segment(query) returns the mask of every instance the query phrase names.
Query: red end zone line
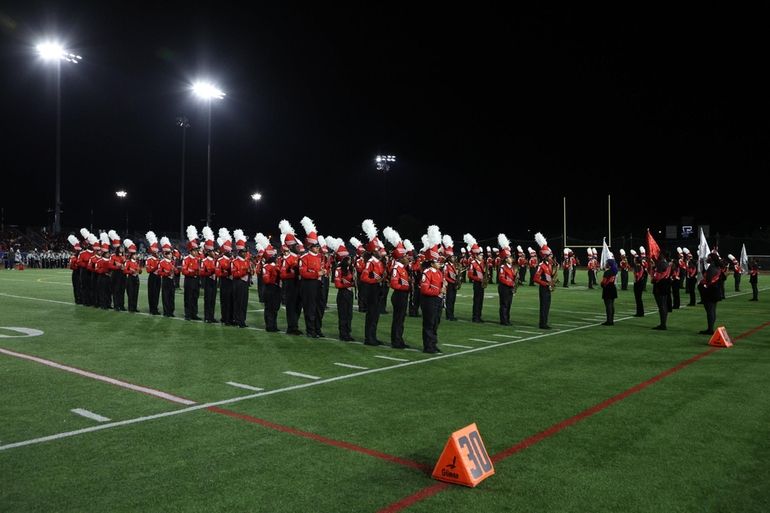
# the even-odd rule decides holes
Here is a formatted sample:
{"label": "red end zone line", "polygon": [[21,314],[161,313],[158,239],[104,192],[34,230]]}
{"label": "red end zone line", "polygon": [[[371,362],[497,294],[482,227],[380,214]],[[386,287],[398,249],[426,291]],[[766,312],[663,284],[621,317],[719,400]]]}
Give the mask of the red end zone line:
{"label": "red end zone line", "polygon": [[187,405],[193,405],[197,402],[165,392],[147,387],[133,384],[131,383],[95,373],[35,356],[0,348],[0,353],[10,356],[31,361],[61,370],[107,383],[124,388],[167,400],[175,403]]}
{"label": "red end zone line", "polygon": [[[710,347],[709,349],[663,372],[616,395],[550,427],[545,430],[523,440],[515,445],[492,456],[493,462],[499,462],[543,440],[556,434],[562,430],[601,411],[618,402],[677,372],[720,349],[720,347]],[[430,497],[447,488],[449,484],[441,482],[422,489],[415,493],[385,507],[380,509],[378,513],[394,513],[406,508],[422,500]],[[766,322],[737,336],[733,340],[740,340],[770,325],[770,322]]]}
{"label": "red end zone line", "polygon": [[212,412],[260,425],[267,428],[305,438],[328,445],[353,451],[401,465],[417,469],[424,472],[430,471],[432,467],[410,460],[394,456],[353,444],[348,442],[331,439],[312,433],[274,423],[269,421],[233,411],[213,406],[205,409]]}

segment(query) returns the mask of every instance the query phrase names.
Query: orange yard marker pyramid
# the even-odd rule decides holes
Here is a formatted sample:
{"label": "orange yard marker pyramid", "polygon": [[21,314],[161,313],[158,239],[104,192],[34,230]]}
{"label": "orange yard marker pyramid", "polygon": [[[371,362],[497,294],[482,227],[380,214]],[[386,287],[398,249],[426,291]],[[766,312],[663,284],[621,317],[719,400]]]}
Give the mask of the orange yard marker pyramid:
{"label": "orange yard marker pyramid", "polygon": [[475,487],[482,481],[495,473],[494,467],[478,432],[477,425],[474,423],[453,433],[449,438],[433,470],[432,477],[438,480],[471,487]]}
{"label": "orange yard marker pyramid", "polygon": [[720,326],[713,334],[709,341],[709,345],[720,347],[732,347],[733,343],[724,326]]}

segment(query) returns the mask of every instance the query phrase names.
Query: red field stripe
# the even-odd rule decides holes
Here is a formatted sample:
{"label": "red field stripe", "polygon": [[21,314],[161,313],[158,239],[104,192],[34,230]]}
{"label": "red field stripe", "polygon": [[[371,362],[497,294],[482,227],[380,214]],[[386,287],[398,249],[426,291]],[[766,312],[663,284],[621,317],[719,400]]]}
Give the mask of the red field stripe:
{"label": "red field stripe", "polygon": [[[682,362],[677,365],[602,402],[590,407],[571,417],[551,426],[545,430],[525,439],[513,446],[491,457],[494,462],[501,461],[547,438],[576,423],[597,413],[618,402],[683,369],[701,359],[721,349],[721,347],[710,347],[709,349]],[[426,487],[411,495],[399,501],[380,509],[378,513],[394,513],[406,508],[417,502],[435,495],[449,486],[443,482]],[[734,340],[745,338],[770,325],[770,322],[766,322],[737,336]]]}
{"label": "red field stripe", "polygon": [[401,465],[417,469],[424,472],[429,472],[432,468],[421,463],[387,454],[343,441],[331,439],[317,434],[278,424],[259,418],[214,406],[205,408],[212,412],[239,419],[278,431],[291,434],[332,446],[341,448],[353,451]]}
{"label": "red field stripe", "polygon": [[126,389],[139,392],[179,404],[190,405],[198,404],[196,402],[182,397],[148,387],[138,385],[99,374],[39,357],[5,349],[0,348],[0,353],[41,364],[47,366],[114,385]]}

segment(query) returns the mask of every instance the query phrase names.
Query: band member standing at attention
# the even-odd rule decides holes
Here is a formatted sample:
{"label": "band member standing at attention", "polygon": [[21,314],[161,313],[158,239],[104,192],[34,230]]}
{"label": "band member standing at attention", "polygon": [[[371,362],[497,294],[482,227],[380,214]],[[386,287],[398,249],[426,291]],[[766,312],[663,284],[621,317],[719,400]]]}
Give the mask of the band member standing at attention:
{"label": "band member standing at attention", "polygon": [[528,260],[521,246],[519,244],[517,247],[517,262],[519,274],[518,280],[520,285],[524,285],[526,277],[526,273],[528,264]]}
{"label": "band member standing at attention", "polygon": [[142,272],[140,265],[136,257],[137,246],[129,239],[123,240],[127,251],[127,258],[122,271],[126,278],[126,290],[128,301],[128,312],[135,313],[139,312],[138,308],[139,276]]}
{"label": "band member standing at attention", "polygon": [[126,259],[124,253],[119,235],[113,230],[109,230],[108,235],[113,249],[113,253],[110,257],[111,291],[113,307],[115,311],[126,311],[125,302],[126,277],[122,270]]}
{"label": "band member standing at attention", "polygon": [[670,288],[671,292],[669,296],[672,300],[671,305],[671,310],[679,309],[681,300],[680,296],[681,278],[684,269],[680,267],[681,258],[678,258],[682,255],[681,248],[677,248],[678,256],[671,259],[670,266]]}
{"label": "band member standing at attention", "polygon": [[158,251],[159,249],[157,237],[153,231],[146,232],[146,239],[149,245],[149,256],[147,256],[145,263],[146,270],[148,274],[148,299],[149,313],[152,315],[160,315],[158,307],[161,288],[161,278],[157,273],[159,265]]}
{"label": "band member standing at attention", "polygon": [[260,267],[261,281],[263,285],[264,313],[265,328],[267,332],[278,332],[277,319],[281,304],[281,293],[279,283],[279,270],[276,264],[276,256],[277,252],[271,244],[268,238],[262,233],[255,234],[255,242],[258,253],[262,253],[264,261]]}
{"label": "band member standing at attention", "polygon": [[752,287],[752,299],[749,301],[758,301],[758,265],[756,259],[752,259],[749,264],[750,283]]}
{"label": "band member standing at attention", "polygon": [[206,256],[202,259],[200,269],[200,279],[202,283],[204,295],[204,323],[214,323],[218,322],[215,316],[215,309],[217,290],[216,261],[216,254],[214,250],[214,234],[210,227],[204,226],[202,230],[204,241],[203,247]]}
{"label": "band member standing at attention", "polygon": [[231,273],[233,290],[232,295],[233,301],[232,310],[233,324],[241,328],[249,327],[246,322],[248,306],[249,286],[249,275],[250,267],[246,257],[247,247],[246,249],[247,239],[242,229],[236,229],[233,233],[237,255],[231,264]]}
{"label": "band member standing at attention", "polygon": [[[424,254],[429,265],[423,272],[420,283],[421,293],[421,305],[423,313],[423,328],[422,333],[424,353],[441,353],[438,343],[438,336],[437,332],[441,310],[441,296],[443,292],[444,277],[439,265],[439,245],[441,241],[441,233],[436,225],[428,227],[428,241],[430,245]],[[480,258],[480,249],[471,235],[467,234],[464,238],[467,243],[469,235],[477,251],[476,256]]]}
{"label": "band member standing at attention", "polygon": [[535,286],[534,276],[538,267],[538,261],[537,254],[533,248],[528,247],[529,257],[528,264],[530,275],[529,286]]}
{"label": "band member standing at attention", "polygon": [[683,270],[686,274],[686,291],[690,298],[687,306],[695,306],[696,304],[695,292],[697,283],[697,276],[698,272],[697,265],[697,261],[692,258],[692,254],[686,246],[683,250],[685,264]]}
{"label": "band member standing at attention", "polygon": [[110,243],[109,237],[106,232],[100,233],[101,247],[101,258],[95,262],[95,270],[98,276],[98,289],[100,309],[110,309],[112,304],[111,277],[111,266]]}
{"label": "band member standing at attention", "polygon": [[704,272],[698,287],[707,318],[707,329],[699,332],[701,334],[713,335],[716,321],[716,314],[717,304],[721,299],[721,294],[719,288],[719,283],[721,279],[720,258],[717,253],[713,252],[707,258],[708,267]]}
{"label": "band member standing at attention", "polygon": [[188,254],[183,258],[182,265],[182,275],[184,275],[184,319],[188,321],[191,320],[200,320],[198,314],[198,302],[200,290],[200,261],[198,257],[198,234],[195,226],[189,225],[186,230],[188,241],[187,246]]}
{"label": "band member standing at attention", "polygon": [[351,263],[353,264],[357,279],[357,291],[358,311],[364,313],[366,312],[367,308],[366,302],[367,298],[367,289],[368,285],[360,280],[366,265],[366,258],[364,257],[365,247],[359,239],[355,237],[351,237],[349,240],[351,244],[355,249],[355,255],[351,257]]}
{"label": "band member standing at attention", "polygon": [[423,271],[422,266],[424,259],[424,255],[419,253],[415,254],[415,249],[412,243],[407,239],[404,241],[405,249],[412,254],[412,261],[409,268],[412,282],[409,310],[409,317],[418,317],[421,305],[420,292],[420,283]]}
{"label": "band member standing at attention", "polygon": [[572,264],[570,256],[569,257],[570,249],[568,248],[564,248],[563,253],[562,270],[563,268],[563,287],[568,288],[569,286],[570,276]]}
{"label": "band member standing at attention", "polygon": [[454,256],[453,243],[451,236],[447,235],[443,235],[442,240],[446,257],[446,261],[444,265],[443,273],[446,284],[445,310],[447,320],[456,321],[457,319],[454,314],[457,292],[459,285],[459,273],[456,267],[456,257]]}
{"label": "band member standing at attention", "polygon": [[472,322],[477,323],[483,323],[482,314],[484,295],[484,290],[486,286],[486,280],[483,257],[481,253],[481,249],[476,240],[469,232],[463,235],[463,239],[466,244],[471,255],[471,260],[468,269],[468,277],[473,285],[473,299]]}
{"label": "band member standing at attention", "polygon": [[301,309],[299,274],[299,252],[297,249],[297,240],[295,236],[295,231],[288,221],[284,219],[279,222],[279,228],[284,246],[283,257],[280,263],[279,270],[279,276],[282,286],[282,294],[285,300],[287,327],[286,333],[292,335],[302,335],[303,333],[299,328],[299,317]]}
{"label": "band member standing at attention", "polygon": [[377,339],[377,328],[380,312],[378,307],[379,295],[379,287],[380,283],[387,279],[386,270],[379,256],[379,241],[377,237],[377,229],[371,219],[367,219],[362,222],[362,228],[368,239],[365,256],[368,257],[365,267],[361,275],[361,282],[366,284],[365,290],[367,295],[366,304],[365,335],[364,345],[380,345],[383,343]]}
{"label": "band member standing at attention", "polygon": [[504,234],[498,234],[498,241],[500,248],[500,256],[503,260],[497,271],[498,281],[499,307],[499,312],[500,324],[506,326],[510,326],[510,311],[513,297],[515,292],[516,278],[516,274],[513,265],[513,261],[510,249],[510,242]]}
{"label": "band member standing at attention", "polygon": [[743,270],[739,262],[732,254],[728,254],[728,259],[733,272],[735,288],[735,292],[740,292],[740,285],[741,277]]}
{"label": "band member standing at attention", "polygon": [[174,279],[176,266],[172,251],[172,247],[168,238],[164,236],[160,240],[163,257],[160,261],[158,266],[157,273],[161,279],[161,294],[163,310],[164,317],[174,317],[175,303],[175,288]]}
{"label": "band member standing at attention", "polygon": [[94,237],[94,241],[92,244],[93,254],[89,261],[88,268],[91,282],[90,286],[92,291],[93,300],[91,305],[95,308],[100,308],[102,303],[100,298],[99,279],[99,274],[97,271],[97,264],[101,261],[102,255],[102,245],[99,238]]}
{"label": "band member standing at attention", "polygon": [[646,286],[647,274],[647,269],[643,257],[637,254],[635,250],[630,250],[633,258],[634,283],[633,287],[636,309],[635,317],[644,317],[643,293]]}
{"label": "band member standing at attention", "polygon": [[668,299],[670,292],[671,282],[670,278],[671,270],[670,266],[663,252],[658,255],[658,260],[653,262],[654,270],[652,277],[653,289],[653,293],[659,313],[660,324],[652,329],[661,330],[667,330],[667,317],[669,310]]}
{"label": "band member standing at attention", "polygon": [[540,247],[541,261],[537,269],[535,280],[539,287],[539,300],[540,306],[539,329],[551,329],[548,322],[551,300],[551,294],[554,288],[552,273],[553,260],[552,253],[544,236],[539,231],[535,235],[535,240]]}
{"label": "band member standing at attention", "polygon": [[321,281],[326,272],[323,266],[317,231],[314,222],[305,215],[300,222],[306,233],[306,240],[309,250],[299,258],[299,270],[301,281],[301,294],[306,330],[306,337],[321,338],[325,336],[322,332],[321,297]]}
{"label": "band member standing at attention", "polygon": [[[600,284],[602,289],[602,296],[605,306],[606,320],[602,325],[610,326],[614,325],[614,302],[617,297],[616,278],[618,271],[617,265],[614,259],[614,255],[610,252],[605,265],[604,274]],[[624,252],[621,248],[623,254]]]}
{"label": "band member standing at attention", "polygon": [[630,266],[624,249],[620,249],[620,254],[621,258],[619,263],[621,279],[621,290],[627,290],[628,286],[628,278]]}
{"label": "band member standing at attention", "polygon": [[83,241],[82,249],[78,256],[78,260],[80,285],[80,290],[81,304],[88,306],[92,305],[91,277],[88,269],[90,260],[93,255],[93,251],[91,248],[91,238],[96,238],[87,229],[83,228],[80,231]]}
{"label": "band member standing at attention", "polygon": [[596,271],[598,267],[598,263],[593,251],[592,248],[587,248],[587,256],[588,260],[587,263],[588,285],[588,289],[593,289],[596,282]]}
{"label": "band member standing at attention", "polygon": [[353,311],[353,290],[356,285],[356,271],[353,264],[353,261],[342,239],[334,239],[331,243],[330,249],[335,252],[337,260],[337,264],[334,270],[334,284],[337,291],[337,296],[336,300],[338,316],[338,323],[339,339],[343,341],[354,341],[351,330]]}
{"label": "band member standing at attention", "polygon": [[233,281],[231,273],[232,267],[232,259],[230,254],[232,249],[232,239],[229,231],[225,228],[220,228],[218,232],[219,236],[217,240],[220,254],[217,260],[215,273],[218,279],[220,286],[220,322],[225,325],[233,325]]}
{"label": "band member standing at attention", "polygon": [[383,231],[383,235],[390,244],[394,246],[392,252],[393,264],[389,274],[389,284],[393,292],[391,296],[391,302],[393,310],[393,317],[391,327],[391,347],[398,349],[409,348],[403,338],[404,324],[407,313],[410,284],[409,272],[406,267],[407,262],[406,251],[400,236],[392,227],[386,227]]}
{"label": "band member standing at attention", "polygon": [[75,235],[69,235],[68,240],[74,249],[69,259],[69,267],[72,271],[71,278],[73,290],[73,294],[76,304],[82,304],[80,284],[80,277],[79,254],[81,250],[80,242]]}
{"label": "band member standing at attention", "polygon": [[571,285],[575,285],[575,279],[577,272],[577,268],[580,263],[576,256],[572,250],[570,250],[570,258],[572,266],[571,278],[570,283]]}

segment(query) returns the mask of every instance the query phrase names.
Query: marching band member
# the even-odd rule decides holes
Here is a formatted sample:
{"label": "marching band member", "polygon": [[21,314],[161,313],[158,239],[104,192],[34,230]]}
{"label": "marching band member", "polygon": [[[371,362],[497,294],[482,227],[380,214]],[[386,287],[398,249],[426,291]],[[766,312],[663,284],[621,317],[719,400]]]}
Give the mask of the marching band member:
{"label": "marching band member", "polygon": [[533,248],[528,247],[529,257],[528,264],[530,275],[529,286],[535,286],[535,282],[534,280],[535,274],[539,264],[538,263],[537,254]]}
{"label": "marching band member", "polygon": [[570,275],[571,271],[572,263],[570,256],[570,248],[564,248],[563,253],[562,270],[563,268],[563,288],[569,288]]}
{"label": "marching band member", "polygon": [[246,258],[246,248],[247,238],[242,229],[235,229],[233,233],[237,255],[231,264],[232,290],[233,305],[232,310],[233,324],[241,328],[247,328],[246,320],[248,306],[249,286],[249,263]]}
{"label": "marching band member", "polygon": [[630,267],[626,254],[625,249],[620,249],[620,254],[621,258],[620,262],[621,290],[627,290],[628,286],[628,274]]}
{"label": "marching band member", "polygon": [[302,308],[300,294],[299,265],[299,255],[298,242],[295,236],[295,231],[288,221],[284,219],[279,222],[279,227],[283,243],[283,255],[279,267],[279,276],[285,301],[287,329],[286,333],[292,335],[301,335],[304,333],[299,328],[299,316]]}
{"label": "marching band member", "polygon": [[337,264],[334,270],[334,284],[337,291],[337,297],[336,301],[338,316],[338,321],[339,339],[343,341],[354,341],[351,332],[351,328],[353,313],[353,290],[356,285],[356,271],[351,257],[342,239],[333,239],[330,248],[336,254]]}
{"label": "marching band member", "polygon": [[[616,277],[618,272],[618,268],[612,253],[609,253],[609,256],[605,264],[605,268],[603,278],[600,284],[602,291],[602,296],[605,306],[606,320],[602,325],[610,326],[614,325],[614,303],[617,296]],[[621,249],[621,253],[623,256],[625,252]]]}
{"label": "marching band member", "polygon": [[444,234],[442,240],[445,254],[447,258],[444,267],[443,272],[446,285],[445,310],[447,320],[456,321],[457,319],[454,314],[456,300],[457,290],[459,286],[459,273],[456,267],[456,259],[453,248],[453,241],[451,236]]}
{"label": "marching band member", "polygon": [[139,312],[138,307],[139,279],[138,275],[142,273],[141,268],[136,256],[137,246],[129,239],[123,240],[127,253],[127,258],[123,267],[122,272],[126,279],[126,291],[128,299],[128,312],[135,313]]}
{"label": "marching band member", "polygon": [[476,240],[469,232],[463,235],[463,239],[466,244],[471,255],[471,260],[468,269],[468,278],[473,284],[473,305],[472,322],[477,323],[483,323],[482,316],[484,293],[486,285],[484,262],[481,250]]}
{"label": "marching band member", "polygon": [[749,264],[750,274],[750,283],[752,287],[752,293],[753,293],[751,301],[758,301],[758,267],[756,259],[752,259]]}
{"label": "marching band member", "polygon": [[551,251],[544,236],[539,231],[535,235],[535,240],[540,247],[540,251],[542,259],[537,269],[535,277],[535,281],[539,286],[540,317],[539,324],[539,329],[551,329],[548,323],[551,299],[551,293],[554,287],[552,272],[553,259]]}
{"label": "marching band member", "polygon": [[201,320],[198,316],[198,302],[200,290],[200,261],[198,257],[198,234],[195,226],[189,225],[186,230],[188,241],[187,246],[188,254],[183,258],[182,265],[182,275],[184,275],[184,320]]}
{"label": "marching band member", "polygon": [[382,282],[387,279],[386,270],[384,265],[381,261],[379,255],[379,241],[377,237],[377,231],[376,227],[371,219],[367,219],[362,222],[362,228],[369,241],[366,247],[367,252],[363,254],[368,257],[365,268],[361,275],[361,282],[366,284],[365,292],[367,296],[366,303],[365,336],[364,344],[369,345],[380,345],[383,343],[377,339],[377,328],[380,312],[378,303],[379,301],[379,287]]}
{"label": "marching band member", "polygon": [[575,279],[577,272],[577,268],[579,264],[579,261],[576,256],[574,252],[575,251],[570,250],[570,254],[571,268],[572,268],[570,284],[575,286]]}
{"label": "marching band member", "polygon": [[78,256],[78,265],[79,269],[81,304],[90,307],[93,303],[93,295],[91,287],[91,274],[89,270],[89,263],[93,254],[91,239],[96,237],[85,228],[81,228],[80,232],[83,239],[83,245],[81,251]]}
{"label": "marching band member", "polygon": [[202,233],[204,240],[204,251],[206,255],[204,259],[202,259],[199,274],[202,282],[204,295],[204,323],[214,323],[218,322],[215,316],[215,308],[217,292],[216,255],[214,248],[215,237],[212,229],[208,226],[202,227]]}
{"label": "marching band member", "polygon": [[686,291],[690,298],[688,306],[696,306],[695,293],[698,272],[697,263],[693,258],[687,247],[683,248],[683,253],[685,258],[686,282]]}
{"label": "marching band member", "polygon": [[393,310],[393,317],[391,327],[391,347],[398,349],[411,347],[403,340],[404,324],[408,307],[408,299],[410,287],[410,279],[407,264],[406,251],[400,236],[392,227],[386,227],[383,231],[383,235],[394,248],[392,252],[393,264],[389,274],[389,284],[393,292],[391,296],[391,302]]}
{"label": "marching band member", "polygon": [[633,287],[636,306],[636,310],[635,317],[644,317],[643,292],[646,286],[647,270],[643,256],[637,254],[635,250],[631,250],[631,253],[634,259],[633,263],[634,277],[635,281]]}
{"label": "marching band member", "polygon": [[90,288],[92,292],[92,302],[91,306],[95,308],[100,308],[102,303],[100,298],[99,281],[99,274],[96,269],[97,263],[101,260],[102,254],[102,246],[99,237],[98,239],[95,235],[92,244],[93,253],[89,261],[88,266],[90,281]]}
{"label": "marching band member", "polygon": [[[438,247],[441,242],[441,235],[437,226],[433,225],[428,228],[428,242],[430,246],[425,253],[425,257],[429,263],[429,267],[424,270],[420,281],[421,297],[421,305],[423,313],[423,328],[422,333],[424,353],[441,353],[438,343],[438,336],[437,332],[441,310],[441,296],[443,292],[444,277],[440,269]],[[463,239],[468,243],[468,237],[473,240],[473,246],[475,246],[477,258],[480,258],[480,249],[470,234],[466,234]]]}
{"label": "marching band member", "polygon": [[720,260],[719,256],[716,252],[712,252],[707,259],[708,267],[704,272],[698,287],[707,317],[707,329],[699,332],[701,334],[713,335],[714,331],[714,326],[716,322],[716,312],[717,304],[721,299],[721,295],[719,289],[719,283],[721,279]]}
{"label": "marching band member", "polygon": [[218,237],[217,241],[219,248],[220,255],[217,259],[215,273],[218,279],[220,287],[219,293],[220,299],[220,322],[226,326],[233,325],[233,279],[231,274],[232,266],[232,259],[231,255],[232,247],[232,239],[229,231],[225,228],[220,228],[218,232]]}
{"label": "marching band member", "polygon": [[263,254],[264,262],[260,267],[261,280],[263,285],[264,311],[264,316],[265,328],[267,332],[278,332],[277,319],[281,304],[281,293],[279,283],[279,269],[276,263],[276,256],[277,252],[271,244],[268,238],[261,233],[256,233],[255,238],[257,250]]}
{"label": "marching band member", "polygon": [[413,258],[409,267],[411,280],[412,284],[409,307],[409,317],[418,317],[421,304],[419,284],[422,276],[422,268],[424,257],[421,253],[415,254],[415,249],[412,243],[408,239],[404,239],[404,245],[408,252],[411,252]]}
{"label": "marching band member", "polygon": [[510,250],[510,242],[506,236],[502,233],[498,235],[498,241],[500,248],[500,255],[504,260],[498,268],[497,274],[498,278],[499,312],[500,324],[506,326],[510,326],[510,312],[512,301],[516,286],[516,274],[513,265],[513,259]]}
{"label": "marching band member", "polygon": [[588,285],[588,289],[593,289],[594,284],[596,284],[596,270],[598,265],[596,257],[592,248],[587,248],[587,256],[588,260],[587,263]]}
{"label": "marching band member", "polygon": [[146,259],[145,265],[148,276],[148,303],[151,316],[160,314],[158,309],[161,286],[161,279],[158,273],[158,269],[160,261],[157,255],[159,249],[157,237],[153,231],[148,231],[145,236],[149,246],[149,255]]}
{"label": "marching band member", "polygon": [[667,315],[669,311],[668,298],[670,293],[671,281],[670,279],[671,269],[662,251],[658,256],[658,260],[653,263],[655,267],[652,275],[653,293],[659,312],[660,324],[652,329],[661,330],[666,330]]}
{"label": "marching band member", "polygon": [[355,237],[351,237],[349,240],[356,252],[355,256],[351,256],[351,261],[353,264],[357,279],[357,289],[358,311],[364,313],[366,312],[367,308],[366,299],[367,301],[367,291],[368,284],[360,280],[367,262],[364,255],[365,251],[365,247],[359,239]]}
{"label": "marching band member", "polygon": [[744,272],[739,262],[732,254],[728,254],[728,259],[732,268],[733,272],[735,288],[735,292],[739,292],[740,288],[741,274]]}
{"label": "marching band member", "polygon": [[519,275],[518,279],[519,285],[523,285],[525,283],[528,260],[521,246],[517,244],[517,262]]}
{"label": "marching band member", "polygon": [[681,265],[683,261],[682,256],[682,249],[677,246],[677,256],[671,259],[670,266],[670,275],[671,287],[670,285],[671,292],[670,296],[672,299],[671,309],[679,309],[681,302],[680,294],[681,284],[681,279],[684,269]]}
{"label": "marching band member", "polygon": [[81,250],[80,242],[75,235],[69,235],[68,240],[73,248],[73,253],[69,260],[69,267],[72,271],[71,278],[74,298],[76,304],[82,304],[80,277],[79,254]]}
{"label": "marching band member", "polygon": [[160,240],[163,257],[160,261],[158,266],[157,273],[161,280],[161,297],[163,309],[163,315],[166,317],[174,317],[175,303],[175,283],[174,283],[176,264],[173,256],[173,250],[169,238],[164,236]]}
{"label": "marching band member", "polygon": [[323,338],[322,327],[321,301],[320,297],[321,287],[321,280],[326,273],[320,253],[320,246],[315,225],[309,217],[305,216],[300,222],[306,233],[306,241],[310,250],[299,258],[299,269],[301,281],[301,294],[307,336],[313,338]]}
{"label": "marching band member", "polygon": [[123,249],[119,235],[113,230],[109,230],[108,235],[113,249],[113,253],[110,257],[110,265],[112,302],[113,306],[116,311],[126,311],[125,304],[126,276],[122,271],[126,258],[124,255]]}
{"label": "marching band member", "polygon": [[110,241],[107,232],[100,233],[101,247],[100,258],[95,261],[94,268],[98,277],[97,286],[99,301],[99,307],[102,309],[110,309],[112,301],[111,292],[110,259]]}

